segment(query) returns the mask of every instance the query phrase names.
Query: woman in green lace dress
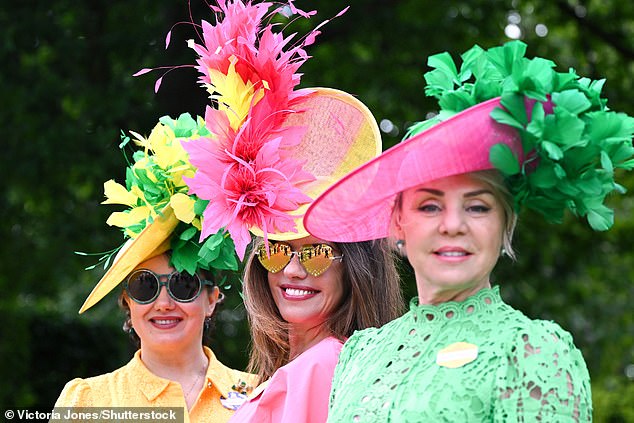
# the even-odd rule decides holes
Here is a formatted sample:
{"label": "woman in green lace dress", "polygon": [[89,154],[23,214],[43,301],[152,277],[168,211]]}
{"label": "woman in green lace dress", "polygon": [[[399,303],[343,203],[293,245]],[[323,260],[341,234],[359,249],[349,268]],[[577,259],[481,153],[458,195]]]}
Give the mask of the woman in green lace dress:
{"label": "woman in green lace dress", "polygon": [[442,111],[438,116],[415,127],[410,138],[350,174],[314,202],[304,218],[305,226],[314,236],[344,242],[391,237],[414,269],[418,295],[411,300],[409,312],[381,328],[358,331],[344,344],[334,376],[328,422],[584,422],[592,420],[590,381],[586,365],[570,334],[554,322],[530,319],[501,300],[498,286],[491,286],[491,274],[501,254],[515,258],[511,243],[518,211],[525,206],[541,212],[549,221],[560,221],[565,210],[586,218],[592,229],[607,230],[612,224],[612,211],[603,205],[604,196],[619,187],[605,167],[632,169],[634,118],[608,110],[600,96],[601,83],[579,78],[574,72],[556,73],[552,61],[524,58],[526,45],[518,41],[485,51],[477,46],[462,55],[464,63],[459,69],[447,53],[430,57],[429,65],[436,69],[426,75],[428,93],[439,98]]}

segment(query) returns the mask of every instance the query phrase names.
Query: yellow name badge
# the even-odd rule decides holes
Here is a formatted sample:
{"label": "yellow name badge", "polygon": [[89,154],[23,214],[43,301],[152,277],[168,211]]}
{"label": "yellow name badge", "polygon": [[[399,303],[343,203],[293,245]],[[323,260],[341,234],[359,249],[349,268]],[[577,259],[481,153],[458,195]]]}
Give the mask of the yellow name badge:
{"label": "yellow name badge", "polygon": [[437,353],[436,362],[439,366],[450,368],[457,368],[473,361],[477,358],[478,352],[478,346],[464,342],[456,342],[444,348]]}

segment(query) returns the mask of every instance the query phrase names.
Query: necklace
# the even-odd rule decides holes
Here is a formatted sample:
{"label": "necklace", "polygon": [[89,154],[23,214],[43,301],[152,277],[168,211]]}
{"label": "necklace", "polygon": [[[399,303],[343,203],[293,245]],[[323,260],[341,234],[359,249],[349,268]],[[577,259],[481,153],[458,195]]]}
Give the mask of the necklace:
{"label": "necklace", "polygon": [[188,404],[188,408],[192,406],[189,403],[190,396],[195,386],[197,385],[201,378],[206,372],[205,373],[206,368],[204,368],[200,373],[199,371],[196,377],[196,378],[190,387],[185,395],[185,399],[187,404]]}

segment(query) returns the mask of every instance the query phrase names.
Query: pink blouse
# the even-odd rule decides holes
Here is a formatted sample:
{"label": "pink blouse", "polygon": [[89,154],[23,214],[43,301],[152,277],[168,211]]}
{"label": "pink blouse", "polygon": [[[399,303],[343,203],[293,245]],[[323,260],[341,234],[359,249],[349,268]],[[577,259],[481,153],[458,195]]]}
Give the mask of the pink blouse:
{"label": "pink blouse", "polygon": [[259,387],[252,395],[236,412],[228,422],[233,423],[244,422],[261,423],[282,423],[286,422],[299,423],[321,423],[326,422],[328,414],[328,404],[333,374],[343,343],[334,337],[328,337],[321,341],[298,356],[292,361],[276,371],[266,385],[263,390]]}

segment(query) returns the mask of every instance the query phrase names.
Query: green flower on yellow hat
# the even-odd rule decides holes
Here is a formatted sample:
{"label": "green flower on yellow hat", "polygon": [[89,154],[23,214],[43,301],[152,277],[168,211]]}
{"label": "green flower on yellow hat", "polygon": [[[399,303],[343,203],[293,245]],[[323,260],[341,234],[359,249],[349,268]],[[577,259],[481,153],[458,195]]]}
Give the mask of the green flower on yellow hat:
{"label": "green flower on yellow hat", "polygon": [[[198,242],[202,221],[202,214],[208,202],[188,193],[189,189],[183,178],[192,178],[196,170],[189,160],[188,155],[181,145],[181,141],[210,136],[201,117],[194,118],[185,112],[176,120],[166,116],[161,118],[147,138],[131,130],[131,137],[122,133],[120,148],[124,149],[132,143],[140,148],[132,154],[132,160],[126,171],[125,186],[111,179],[103,184],[106,198],[102,203],[126,206],[127,210],[112,212],[107,221],[108,225],[121,228],[126,239],[134,239],[169,207],[173,210],[175,218],[180,222],[172,234],[170,243],[171,255],[171,264],[179,271],[187,271],[192,274],[199,269],[237,270],[238,264],[234,251],[234,245],[230,236],[222,230],[210,237],[203,243]],[[111,257],[118,249],[116,249],[101,258],[108,264]]]}
{"label": "green flower on yellow hat", "polygon": [[107,181],[104,185],[106,200],[101,204],[118,204],[130,207],[127,211],[113,212],[107,221],[108,225],[122,227],[128,237],[135,238],[158,214],[168,203],[173,208],[177,219],[201,229],[200,219],[194,212],[195,199],[187,195],[188,188],[182,177],[193,177],[195,170],[190,161],[180,142],[185,136],[189,139],[208,134],[204,126],[204,122],[201,117],[196,122],[189,114],[184,114],[175,121],[168,117],[161,118],[147,138],[131,130],[132,139],[124,135],[121,147],[125,147],[131,140],[142,149],[133,154],[134,163],[127,169],[126,187],[112,180]]}

